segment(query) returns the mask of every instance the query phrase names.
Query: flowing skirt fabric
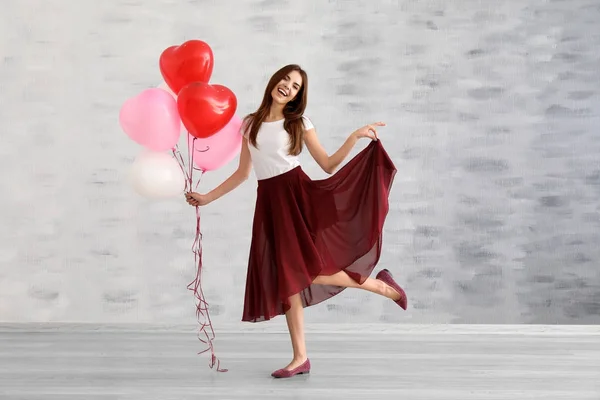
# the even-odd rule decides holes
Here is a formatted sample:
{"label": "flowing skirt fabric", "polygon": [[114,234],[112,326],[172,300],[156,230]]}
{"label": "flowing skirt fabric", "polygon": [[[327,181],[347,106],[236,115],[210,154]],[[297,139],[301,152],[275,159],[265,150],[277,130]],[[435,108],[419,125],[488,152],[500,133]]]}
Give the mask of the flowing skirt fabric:
{"label": "flowing skirt fabric", "polygon": [[356,283],[362,284],[371,274],[380,257],[382,242],[382,230],[389,208],[388,199],[396,168],[379,140],[371,143],[334,174],[323,180],[312,180],[298,167],[281,175],[258,181],[257,196],[253,223],[242,321],[255,322],[264,321],[285,313],[290,307],[288,298],[299,292],[304,308],[329,299],[342,291],[344,287],[314,284],[313,280],[320,275],[331,275],[344,270]]}

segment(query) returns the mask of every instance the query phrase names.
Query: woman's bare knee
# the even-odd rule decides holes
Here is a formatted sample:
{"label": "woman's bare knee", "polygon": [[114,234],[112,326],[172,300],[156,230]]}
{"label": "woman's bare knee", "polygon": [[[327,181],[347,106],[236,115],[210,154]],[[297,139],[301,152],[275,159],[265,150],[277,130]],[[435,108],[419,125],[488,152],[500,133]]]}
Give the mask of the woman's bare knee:
{"label": "woman's bare knee", "polygon": [[288,298],[290,305],[293,309],[296,306],[300,306],[300,308],[302,303],[301,300],[300,293],[296,293]]}
{"label": "woman's bare knee", "polygon": [[328,284],[330,281],[330,276],[320,275],[313,280],[313,283],[317,284],[324,285]]}

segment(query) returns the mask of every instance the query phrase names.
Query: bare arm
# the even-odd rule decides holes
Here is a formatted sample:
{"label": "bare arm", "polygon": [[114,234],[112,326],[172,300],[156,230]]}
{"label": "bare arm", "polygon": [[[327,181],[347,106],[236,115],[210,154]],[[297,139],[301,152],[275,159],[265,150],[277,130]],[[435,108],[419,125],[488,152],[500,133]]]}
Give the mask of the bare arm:
{"label": "bare arm", "polygon": [[322,169],[329,174],[333,174],[350,152],[360,138],[367,137],[376,140],[377,134],[375,126],[386,126],[381,121],[373,124],[367,125],[358,129],[351,134],[349,136],[340,148],[332,155],[328,155],[318,139],[316,131],[314,128],[305,131],[304,140],[311,155]]}
{"label": "bare arm", "polygon": [[233,190],[242,184],[249,177],[252,167],[249,149],[248,148],[248,140],[244,137],[243,139],[238,168],[234,173],[221,184],[207,194],[191,193],[186,193],[186,198],[188,203],[193,206],[201,206],[206,205],[220,198]]}

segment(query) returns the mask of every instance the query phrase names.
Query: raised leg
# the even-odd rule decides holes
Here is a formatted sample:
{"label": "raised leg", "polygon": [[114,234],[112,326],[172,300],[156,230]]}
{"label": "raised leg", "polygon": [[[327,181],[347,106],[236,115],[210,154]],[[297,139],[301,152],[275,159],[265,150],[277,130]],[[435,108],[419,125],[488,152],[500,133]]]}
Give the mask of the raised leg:
{"label": "raised leg", "polygon": [[368,278],[366,280],[362,285],[353,280],[346,272],[341,271],[337,273],[329,276],[323,275],[317,276],[313,282],[313,283],[317,284],[330,285],[353,288],[357,288],[369,291],[389,298],[395,301],[400,299],[401,295],[395,290],[384,282],[378,279]]}

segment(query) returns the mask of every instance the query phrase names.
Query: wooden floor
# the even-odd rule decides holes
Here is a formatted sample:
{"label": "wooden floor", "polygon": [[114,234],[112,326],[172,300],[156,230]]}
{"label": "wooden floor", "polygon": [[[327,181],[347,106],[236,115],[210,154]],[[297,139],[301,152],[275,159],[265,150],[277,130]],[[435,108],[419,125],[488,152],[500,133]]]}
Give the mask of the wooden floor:
{"label": "wooden floor", "polygon": [[144,399],[389,399],[426,400],[449,399],[507,399],[511,400],[550,399],[600,399],[600,329],[522,332],[490,328],[479,332],[477,328],[461,330],[427,328],[386,331],[357,327],[362,333],[322,331],[310,331],[307,336],[313,368],[310,375],[281,380],[272,379],[269,374],[289,361],[289,343],[286,333],[247,332],[243,334],[231,332],[217,334],[217,354],[230,372],[218,373],[208,368],[208,356],[194,354],[201,347],[193,331],[172,330],[100,329],[96,327],[70,329],[57,327],[50,329],[16,325],[0,325],[0,399],[55,400]]}

